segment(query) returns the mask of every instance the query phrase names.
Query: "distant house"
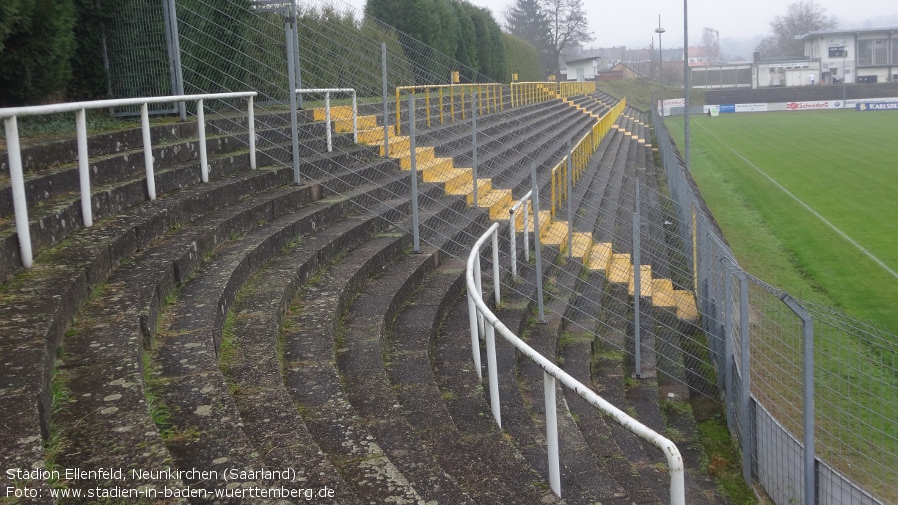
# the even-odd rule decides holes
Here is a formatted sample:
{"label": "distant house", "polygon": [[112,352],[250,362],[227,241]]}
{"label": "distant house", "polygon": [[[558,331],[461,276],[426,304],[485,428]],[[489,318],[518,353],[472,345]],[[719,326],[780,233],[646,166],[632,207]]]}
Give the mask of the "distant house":
{"label": "distant house", "polygon": [[582,58],[565,62],[567,70],[566,77],[567,81],[576,81],[581,82],[594,80],[598,74],[600,58]]}

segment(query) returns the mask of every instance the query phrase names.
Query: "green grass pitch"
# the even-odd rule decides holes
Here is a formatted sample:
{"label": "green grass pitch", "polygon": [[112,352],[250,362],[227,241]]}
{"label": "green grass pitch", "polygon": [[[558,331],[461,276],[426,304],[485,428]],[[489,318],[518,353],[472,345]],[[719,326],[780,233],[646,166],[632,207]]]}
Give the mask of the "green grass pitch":
{"label": "green grass pitch", "polygon": [[[714,118],[702,116],[691,119],[692,153],[692,173],[739,260],[746,270],[796,296],[837,306],[851,315],[898,333],[898,151],[898,112],[857,112],[848,110],[729,114]],[[683,152],[683,117],[669,117],[665,122]]]}

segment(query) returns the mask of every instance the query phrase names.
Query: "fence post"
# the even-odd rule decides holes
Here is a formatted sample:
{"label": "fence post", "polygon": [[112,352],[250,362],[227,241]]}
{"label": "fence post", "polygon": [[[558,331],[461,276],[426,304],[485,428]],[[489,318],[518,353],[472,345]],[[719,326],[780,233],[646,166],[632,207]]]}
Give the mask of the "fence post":
{"label": "fence post", "polygon": [[539,223],[539,203],[537,174],[535,162],[531,162],[530,166],[531,170],[532,201],[533,207],[534,233],[535,258],[536,266],[536,275],[538,310],[538,321],[542,323],[546,321],[544,315],[543,288],[542,283],[542,272],[541,243]]}
{"label": "fence post", "polygon": [[802,321],[803,353],[803,404],[804,456],[803,460],[804,480],[804,505],[816,505],[815,433],[814,429],[815,423],[814,388],[814,344],[813,321],[809,313],[788,294],[783,294],[781,299]]}
{"label": "fence post", "polygon": [[[513,205],[509,210],[509,220],[510,224],[509,229],[509,238],[510,264],[512,277],[517,277],[517,266],[516,243],[516,220],[517,218],[515,209]],[[526,215],[526,207],[523,208]]]}
{"label": "fence post", "polygon": [[388,91],[387,78],[387,53],[386,42],[381,42],[382,78],[382,88],[383,110],[383,115],[384,157],[389,157],[389,143],[388,100],[387,96]]}
{"label": "fence post", "polygon": [[89,171],[89,161],[87,141],[86,116],[86,109],[81,109],[76,112],[76,122],[77,142],[79,173],[81,197],[81,204],[83,225],[86,227],[92,226],[92,209]]}
{"label": "fence post", "polygon": [[416,134],[415,101],[414,93],[409,93],[409,112],[410,134],[410,154],[411,198],[413,237],[413,252],[420,253],[420,244],[419,229],[417,180],[418,176],[416,162]]}
{"label": "fence post", "polygon": [[742,427],[742,454],[743,476],[747,486],[751,487],[752,479],[751,467],[754,441],[753,419],[751,415],[751,397],[750,384],[751,380],[750,357],[749,305],[748,280],[747,275],[741,269],[739,273],[740,289],[740,347],[741,395],[740,399],[742,413],[740,423]]}
{"label": "fence post", "polygon": [[358,116],[357,97],[356,92],[354,89],[351,91],[352,99],[352,106],[353,128],[353,142],[357,144],[358,142]]}
{"label": "fence post", "polygon": [[287,39],[286,44],[288,67],[288,76],[289,96],[291,125],[292,149],[292,156],[294,176],[294,185],[302,185],[302,181],[299,168],[299,151],[297,113],[297,91],[295,75],[295,64],[294,57],[295,47],[293,41],[295,39],[294,30],[294,25],[295,19],[288,15],[285,19],[285,30]]}
{"label": "fence post", "polygon": [[555,386],[555,378],[544,370],[544,396],[546,423],[546,433],[550,488],[559,497],[561,497],[561,491],[557,415],[557,408]]}
{"label": "fence post", "polygon": [[[178,95],[185,95],[184,89],[183,72],[180,56],[179,33],[176,6],[176,0],[167,0],[163,5],[163,13],[166,26],[165,34],[168,43],[170,54],[170,71],[172,79],[173,94]],[[179,114],[181,121],[186,121],[186,104],[182,101],[177,103]]]}
{"label": "fence post", "polygon": [[500,284],[501,284],[499,260],[498,230],[492,234],[492,251],[494,294],[495,303],[497,308],[501,306]]}
{"label": "fence post", "polygon": [[325,119],[326,131],[327,151],[332,153],[332,144],[331,121],[330,92],[325,92]]}
{"label": "fence post", "polygon": [[573,152],[571,139],[568,139],[568,148],[566,182],[566,192],[568,223],[568,236],[567,255],[570,260],[572,258],[573,240],[573,216],[571,199],[572,187],[572,162]]}
{"label": "fence post", "polygon": [[[295,89],[301,89],[302,85],[299,52],[298,30],[296,26],[298,17],[297,8],[297,2],[291,2],[290,10],[294,25],[294,29],[291,38],[294,49],[293,56],[293,60],[295,76]],[[297,104],[298,110],[302,108],[304,99],[302,94],[297,95]]]}
{"label": "fence post", "polygon": [[724,287],[724,296],[723,300],[725,315],[724,350],[724,375],[724,384],[726,399],[727,422],[730,432],[733,433],[733,425],[735,421],[735,411],[733,375],[733,343],[735,339],[734,303],[732,303],[732,297],[733,285],[732,274],[728,268],[724,268],[724,274],[725,278]]}
{"label": "fence post", "polygon": [[24,182],[23,169],[16,115],[5,119],[5,129],[10,170],[10,182],[13,194],[13,203],[17,235],[19,243],[22,265],[26,268],[31,268],[33,264],[33,258]]}
{"label": "fence post", "polygon": [[642,375],[641,370],[641,235],[640,216],[641,194],[641,172],[638,168],[636,171],[635,206],[633,214],[633,253],[632,257],[633,263],[634,293],[633,297],[634,301],[634,323],[635,377],[639,379]]}
{"label": "fence post", "polygon": [[478,175],[477,152],[477,116],[476,99],[472,99],[472,166],[473,188],[473,206],[478,208]]}

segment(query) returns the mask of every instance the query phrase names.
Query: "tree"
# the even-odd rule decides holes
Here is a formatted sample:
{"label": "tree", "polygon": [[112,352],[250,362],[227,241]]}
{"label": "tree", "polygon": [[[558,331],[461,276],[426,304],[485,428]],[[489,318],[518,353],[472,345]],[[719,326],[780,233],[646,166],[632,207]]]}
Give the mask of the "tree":
{"label": "tree", "polygon": [[592,32],[590,32],[588,23],[582,2],[582,0],[540,0],[542,8],[549,20],[549,46],[553,59],[551,68],[556,76],[560,76],[560,66],[559,59],[566,48],[592,40]]}
{"label": "tree", "polygon": [[543,69],[555,68],[552,62],[552,53],[549,42],[550,36],[550,29],[549,20],[541,5],[539,0],[515,0],[515,2],[506,6],[504,13],[506,32],[530,43],[537,49]]}
{"label": "tree", "polygon": [[703,50],[703,56],[710,58],[712,62],[716,63],[720,58],[719,32],[715,29],[706,27],[704,28],[700,46]]}
{"label": "tree", "polygon": [[837,23],[836,18],[826,15],[826,9],[818,4],[813,0],[800,0],[788,5],[786,14],[782,16],[776,16],[770,23],[771,33],[763,38],[756,49],[764,57],[799,57],[804,55],[804,41],[795,39],[795,37],[814,31],[836,29]]}

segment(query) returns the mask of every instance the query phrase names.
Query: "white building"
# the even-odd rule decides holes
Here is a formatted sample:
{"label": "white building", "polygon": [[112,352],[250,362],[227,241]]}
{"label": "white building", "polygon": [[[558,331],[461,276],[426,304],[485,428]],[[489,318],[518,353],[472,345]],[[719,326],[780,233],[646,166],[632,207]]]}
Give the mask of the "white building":
{"label": "white building", "polygon": [[820,31],[811,32],[803,36],[806,56],[820,61],[821,78],[823,83],[840,83],[844,78],[846,83],[870,83],[898,81],[898,28],[884,28],[880,29]]}
{"label": "white building", "polygon": [[566,80],[571,81],[576,81],[581,82],[594,80],[598,74],[601,58],[584,58],[565,62],[567,67]]}

